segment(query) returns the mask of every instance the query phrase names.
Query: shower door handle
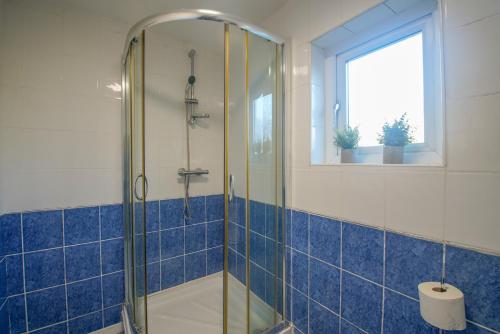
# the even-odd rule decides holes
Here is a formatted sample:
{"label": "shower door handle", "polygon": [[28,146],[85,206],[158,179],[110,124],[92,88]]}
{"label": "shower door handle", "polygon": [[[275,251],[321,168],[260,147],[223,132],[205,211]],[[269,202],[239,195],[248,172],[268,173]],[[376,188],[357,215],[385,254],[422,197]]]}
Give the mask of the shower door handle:
{"label": "shower door handle", "polygon": [[231,174],[229,176],[229,183],[228,196],[228,200],[231,202],[233,200],[235,191],[234,182],[234,176],[235,175]]}
{"label": "shower door handle", "polygon": [[134,195],[137,200],[141,201],[147,196],[148,190],[148,182],[146,177],[144,175],[145,191],[144,197],[140,197],[137,192],[137,183],[139,179],[143,177],[143,174],[139,174],[136,178],[134,184]]}

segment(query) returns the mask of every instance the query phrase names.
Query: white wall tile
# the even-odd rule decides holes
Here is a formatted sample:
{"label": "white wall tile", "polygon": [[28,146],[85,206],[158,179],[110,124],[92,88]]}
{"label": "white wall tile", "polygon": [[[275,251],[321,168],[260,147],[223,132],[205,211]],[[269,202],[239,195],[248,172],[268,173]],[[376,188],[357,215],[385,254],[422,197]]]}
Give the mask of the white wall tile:
{"label": "white wall tile", "polygon": [[341,180],[341,188],[339,191],[341,194],[341,205],[340,216],[348,220],[373,226],[384,227],[385,223],[385,203],[384,190],[385,186],[384,181],[384,172],[383,168],[357,167],[342,167]]}
{"label": "white wall tile", "polygon": [[500,251],[500,226],[499,222],[500,212],[500,198],[499,194],[500,184],[500,174],[496,173],[448,173],[446,194],[447,198],[446,207],[446,213],[445,236],[446,240],[471,246],[493,250]]}
{"label": "white wall tile", "polygon": [[339,168],[330,168],[324,169],[321,167],[312,167],[308,169],[297,169],[293,170],[293,190],[292,207],[297,209],[306,210],[314,213],[326,215],[333,217],[340,217],[341,200],[342,194],[340,190],[342,186],[341,179],[341,172]]}
{"label": "white wall tile", "polygon": [[496,15],[500,13],[500,2],[497,0],[478,0],[474,1],[466,0],[444,0],[444,6],[447,18],[446,23],[446,27],[455,27],[465,25],[482,19],[491,16]]}
{"label": "white wall tile", "polygon": [[450,99],[447,103],[447,127],[446,131],[448,147],[448,164],[449,170],[456,171],[493,171],[500,172],[500,133],[498,129],[500,122],[500,93],[494,95],[471,97],[473,98]]}
{"label": "white wall tile", "polygon": [[445,80],[447,96],[452,98],[490,94],[500,92],[500,48],[500,43],[498,43],[498,31],[500,31],[500,15],[496,15],[485,19],[473,24],[453,29],[448,29],[445,33],[445,71],[446,75]]}
{"label": "white wall tile", "polygon": [[386,187],[385,191],[386,207],[386,227],[390,229],[402,232],[410,233],[438,240],[443,240],[444,211],[445,205],[445,174],[444,170],[432,169],[424,171],[420,171],[415,168],[407,170],[398,170],[386,169]]}

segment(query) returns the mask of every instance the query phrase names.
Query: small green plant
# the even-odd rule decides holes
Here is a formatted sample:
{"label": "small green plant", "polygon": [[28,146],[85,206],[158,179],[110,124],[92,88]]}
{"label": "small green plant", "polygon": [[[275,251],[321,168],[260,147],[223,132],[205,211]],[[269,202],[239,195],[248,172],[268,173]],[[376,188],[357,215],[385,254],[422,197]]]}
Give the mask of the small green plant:
{"label": "small green plant", "polygon": [[352,127],[348,126],[344,129],[340,129],[336,130],[334,141],[335,145],[343,149],[353,149],[357,148],[360,139],[358,127],[350,128]]}
{"label": "small green plant", "polygon": [[411,143],[415,140],[412,135],[412,129],[408,121],[406,113],[404,113],[399,119],[395,119],[392,124],[385,122],[382,129],[382,133],[378,135],[378,140],[380,144],[384,144],[386,146],[397,146],[401,147]]}

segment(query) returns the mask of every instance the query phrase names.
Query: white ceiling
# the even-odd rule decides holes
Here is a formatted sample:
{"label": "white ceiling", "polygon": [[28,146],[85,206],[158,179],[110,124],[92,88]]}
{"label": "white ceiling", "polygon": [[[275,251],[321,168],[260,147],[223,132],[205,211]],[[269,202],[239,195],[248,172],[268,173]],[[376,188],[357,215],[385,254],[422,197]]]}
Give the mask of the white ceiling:
{"label": "white ceiling", "polygon": [[147,16],[179,9],[208,9],[220,11],[239,16],[257,24],[261,22],[284,4],[288,0],[66,0],[67,2],[98,12],[103,15],[116,18],[130,23],[134,23]]}

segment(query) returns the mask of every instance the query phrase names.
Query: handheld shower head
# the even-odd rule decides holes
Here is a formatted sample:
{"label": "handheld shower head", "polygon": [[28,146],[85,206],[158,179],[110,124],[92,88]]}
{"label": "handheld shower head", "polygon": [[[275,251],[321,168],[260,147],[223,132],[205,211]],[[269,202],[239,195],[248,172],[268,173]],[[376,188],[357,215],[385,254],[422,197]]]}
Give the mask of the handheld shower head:
{"label": "handheld shower head", "polygon": [[191,49],[188,54],[188,57],[192,58],[196,55],[196,51],[195,49]]}

